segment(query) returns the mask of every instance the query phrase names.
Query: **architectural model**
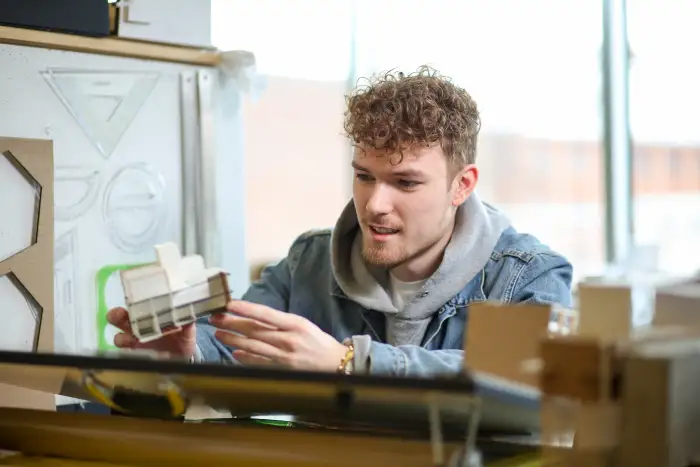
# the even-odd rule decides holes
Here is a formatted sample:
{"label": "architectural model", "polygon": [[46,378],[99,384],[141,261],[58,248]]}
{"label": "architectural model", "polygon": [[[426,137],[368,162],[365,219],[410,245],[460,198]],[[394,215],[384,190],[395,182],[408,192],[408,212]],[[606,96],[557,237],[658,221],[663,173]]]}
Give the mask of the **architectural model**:
{"label": "architectural model", "polygon": [[173,242],[155,246],[157,260],[153,263],[135,268],[121,271],[120,275],[133,334],[142,342],[148,342],[180,329],[184,325],[194,322],[197,318],[225,310],[227,304],[231,299],[227,274],[216,268],[205,268],[203,257],[196,255],[182,257],[178,248]]}
{"label": "architectural model", "polygon": [[[595,279],[578,285],[578,308],[565,313],[547,306],[517,305],[482,303],[470,309],[465,362],[466,367],[538,389],[541,396],[540,433],[542,465],[569,467],[683,467],[700,464],[700,314],[700,279],[641,278]],[[551,324],[546,325],[547,315],[553,321],[568,320],[574,311],[576,315],[566,332],[553,332]],[[488,352],[478,343],[491,342]]]}
{"label": "architectural model", "polygon": [[700,311],[700,283],[685,280],[674,284],[663,282],[650,289],[650,284],[632,280],[627,284],[587,284],[579,288],[581,294],[579,308],[581,326],[575,335],[551,337],[543,340],[540,355],[543,362],[540,383],[543,399],[543,437],[550,441],[567,436],[574,442],[566,449],[544,448],[544,458],[564,466],[656,467],[685,467],[700,459],[700,361],[700,328],[697,316]]}

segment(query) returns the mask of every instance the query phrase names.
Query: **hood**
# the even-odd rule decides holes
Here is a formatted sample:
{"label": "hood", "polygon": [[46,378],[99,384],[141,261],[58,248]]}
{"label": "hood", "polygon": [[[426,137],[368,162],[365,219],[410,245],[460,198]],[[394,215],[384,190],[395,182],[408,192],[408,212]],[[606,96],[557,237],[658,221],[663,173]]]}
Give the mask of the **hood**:
{"label": "hood", "polygon": [[331,237],[331,256],[333,271],[337,284],[348,297],[368,309],[415,319],[430,316],[462,290],[485,266],[503,231],[511,225],[509,219],[498,210],[480,200],[474,192],[457,210],[453,235],[446,249],[442,262],[436,271],[425,283],[415,298],[406,304],[404,310],[397,310],[393,304],[388,289],[388,271],[384,268],[366,264],[361,255],[362,238],[353,201],[346,206],[336,224]]}

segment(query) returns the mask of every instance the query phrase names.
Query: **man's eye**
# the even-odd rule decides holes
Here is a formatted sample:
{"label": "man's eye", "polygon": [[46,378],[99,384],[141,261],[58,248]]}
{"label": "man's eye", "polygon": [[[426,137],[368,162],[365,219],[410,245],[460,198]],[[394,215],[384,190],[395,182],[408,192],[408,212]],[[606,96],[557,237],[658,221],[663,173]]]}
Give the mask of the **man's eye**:
{"label": "man's eye", "polygon": [[362,173],[356,173],[356,178],[361,181],[370,181],[373,179],[368,174]]}
{"label": "man's eye", "polygon": [[402,188],[413,188],[420,184],[418,182],[410,180],[399,180],[398,183]]}

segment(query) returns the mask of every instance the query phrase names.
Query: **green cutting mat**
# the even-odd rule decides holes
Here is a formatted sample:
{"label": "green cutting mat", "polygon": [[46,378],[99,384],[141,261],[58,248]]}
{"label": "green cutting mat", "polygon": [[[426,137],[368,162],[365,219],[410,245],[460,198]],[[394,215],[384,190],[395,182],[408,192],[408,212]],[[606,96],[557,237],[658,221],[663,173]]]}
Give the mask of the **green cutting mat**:
{"label": "green cutting mat", "polygon": [[97,272],[96,277],[97,305],[97,319],[98,351],[107,351],[116,349],[113,342],[109,342],[106,336],[108,328],[110,325],[107,321],[107,317],[108,307],[106,295],[106,287],[109,280],[114,274],[120,271],[142,266],[146,263],[139,264],[106,265]]}

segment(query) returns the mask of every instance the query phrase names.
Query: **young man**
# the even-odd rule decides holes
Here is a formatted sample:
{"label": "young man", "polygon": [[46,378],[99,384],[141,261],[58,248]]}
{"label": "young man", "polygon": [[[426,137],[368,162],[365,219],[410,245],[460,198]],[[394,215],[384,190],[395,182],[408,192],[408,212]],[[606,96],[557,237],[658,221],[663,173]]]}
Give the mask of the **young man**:
{"label": "young man", "polygon": [[[293,243],[286,258],[263,272],[261,280],[253,284],[241,300],[230,303],[228,312],[188,327],[150,346],[197,360],[283,366],[297,369],[395,375],[429,376],[458,372],[462,368],[464,335],[470,304],[492,299],[512,303],[571,303],[572,265],[533,237],[516,232],[504,215],[480,200],[475,192],[479,173],[474,163],[480,120],[476,104],[469,94],[426,67],[411,75],[387,74],[354,91],[347,101],[345,129],[355,148],[352,164],[354,170],[353,199],[342,212],[334,229],[304,233]],[[124,309],[111,310],[108,320],[125,331],[114,339],[118,347],[138,346],[129,331]]]}

